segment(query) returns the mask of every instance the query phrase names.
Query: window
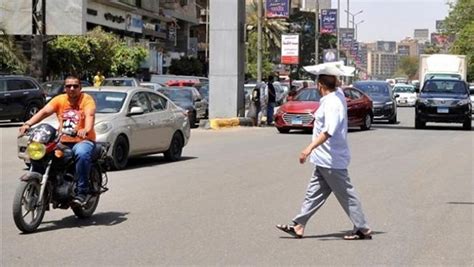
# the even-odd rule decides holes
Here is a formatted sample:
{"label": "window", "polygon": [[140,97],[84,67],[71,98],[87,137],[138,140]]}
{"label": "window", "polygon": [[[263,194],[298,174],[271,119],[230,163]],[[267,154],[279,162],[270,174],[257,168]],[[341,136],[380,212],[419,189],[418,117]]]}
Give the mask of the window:
{"label": "window", "polygon": [[358,92],[360,91],[355,90],[351,90],[351,93],[354,100],[362,98],[362,93]]}
{"label": "window", "polygon": [[152,93],[148,93],[148,94],[150,98],[152,110],[157,111],[161,111],[166,109],[167,104],[167,100],[164,98],[156,94]]}
{"label": "window", "polygon": [[130,111],[132,107],[140,107],[143,109],[144,113],[146,113],[150,112],[150,104],[144,92],[137,92],[132,98],[129,107],[129,111]]}
{"label": "window", "polygon": [[28,90],[35,89],[36,87],[31,81],[27,80],[7,80],[7,90],[10,91]]}
{"label": "window", "polygon": [[0,92],[5,92],[6,90],[6,81],[4,80],[0,80]]}

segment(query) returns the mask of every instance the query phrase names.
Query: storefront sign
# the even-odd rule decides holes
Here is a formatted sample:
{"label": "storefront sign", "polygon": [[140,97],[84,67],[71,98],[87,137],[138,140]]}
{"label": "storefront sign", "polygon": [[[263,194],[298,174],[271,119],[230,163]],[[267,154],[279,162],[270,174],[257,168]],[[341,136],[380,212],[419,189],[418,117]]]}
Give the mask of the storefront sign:
{"label": "storefront sign", "polygon": [[281,38],[282,38],[281,47],[281,64],[285,64],[289,65],[294,64],[299,64],[299,35],[293,34],[283,34]]}
{"label": "storefront sign", "polygon": [[142,33],[143,27],[143,21],[141,16],[133,14],[127,14],[125,24],[127,32],[128,31],[140,33]]}

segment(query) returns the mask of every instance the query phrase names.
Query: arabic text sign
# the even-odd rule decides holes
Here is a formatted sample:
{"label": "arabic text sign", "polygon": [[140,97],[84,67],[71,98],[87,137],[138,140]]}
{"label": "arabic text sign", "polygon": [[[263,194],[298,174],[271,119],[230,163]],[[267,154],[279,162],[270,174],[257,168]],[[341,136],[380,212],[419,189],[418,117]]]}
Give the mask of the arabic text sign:
{"label": "arabic text sign", "polygon": [[289,0],[266,0],[266,18],[288,18],[289,16]]}
{"label": "arabic text sign", "polygon": [[337,9],[323,9],[321,12],[321,21],[320,32],[323,33],[336,34],[337,30]]}
{"label": "arabic text sign", "polygon": [[283,34],[281,38],[282,38],[281,51],[281,64],[289,64],[287,65],[295,64],[299,64],[299,35],[293,34]]}

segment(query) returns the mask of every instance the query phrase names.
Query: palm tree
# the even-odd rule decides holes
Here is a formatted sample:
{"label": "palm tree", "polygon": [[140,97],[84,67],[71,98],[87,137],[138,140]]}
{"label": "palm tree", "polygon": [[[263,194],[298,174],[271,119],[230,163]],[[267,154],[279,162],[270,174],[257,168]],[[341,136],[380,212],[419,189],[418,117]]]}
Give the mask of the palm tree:
{"label": "palm tree", "polygon": [[[281,46],[281,34],[288,32],[289,23],[283,19],[270,19],[262,18],[262,34],[263,48],[268,50],[278,52]],[[248,34],[255,33],[257,32],[258,18],[258,0],[252,0],[246,9],[246,28]]]}
{"label": "palm tree", "polygon": [[24,73],[27,67],[25,58],[17,49],[12,36],[6,34],[6,30],[0,27],[0,69],[7,72],[14,73]]}

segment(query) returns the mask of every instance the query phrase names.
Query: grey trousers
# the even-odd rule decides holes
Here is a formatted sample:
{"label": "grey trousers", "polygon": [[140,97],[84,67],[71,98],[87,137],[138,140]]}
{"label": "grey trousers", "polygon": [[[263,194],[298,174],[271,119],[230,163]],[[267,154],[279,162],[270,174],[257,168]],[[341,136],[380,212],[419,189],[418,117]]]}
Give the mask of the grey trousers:
{"label": "grey trousers", "polygon": [[349,178],[347,169],[332,169],[316,166],[306,192],[306,195],[302,205],[300,213],[293,219],[293,222],[304,226],[315,212],[321,207],[332,192],[334,192],[335,196],[354,225],[354,231],[370,229],[362,209],[360,200]]}

